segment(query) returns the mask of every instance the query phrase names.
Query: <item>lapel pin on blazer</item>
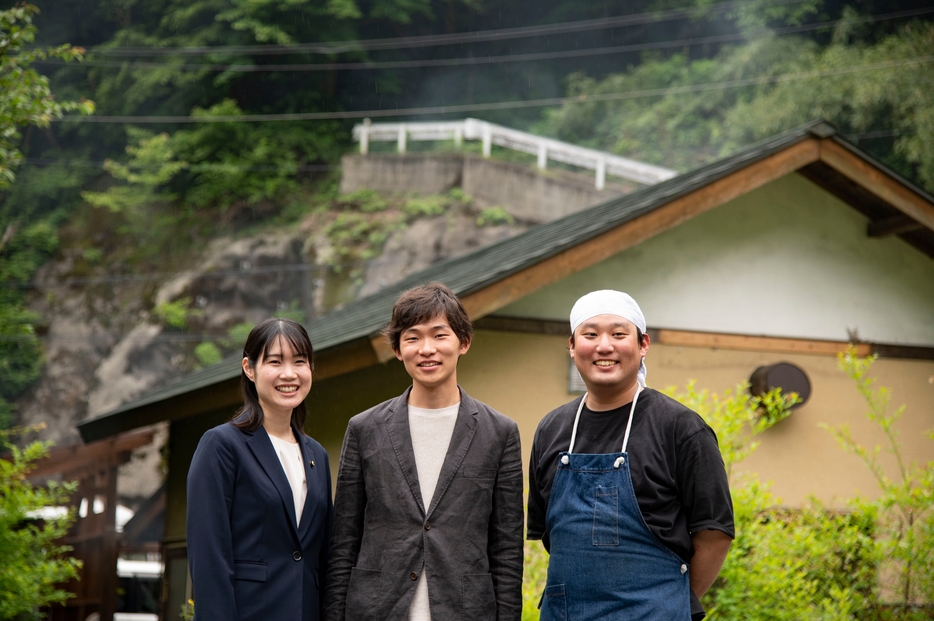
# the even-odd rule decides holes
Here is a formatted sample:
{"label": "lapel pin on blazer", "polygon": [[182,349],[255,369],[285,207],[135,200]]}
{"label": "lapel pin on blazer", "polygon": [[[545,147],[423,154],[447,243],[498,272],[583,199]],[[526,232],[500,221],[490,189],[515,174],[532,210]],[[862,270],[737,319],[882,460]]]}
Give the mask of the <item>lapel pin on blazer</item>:
{"label": "lapel pin on blazer", "polygon": [[314,467],[315,466],[315,462],[314,460],[310,460],[309,465],[310,463],[310,467]]}

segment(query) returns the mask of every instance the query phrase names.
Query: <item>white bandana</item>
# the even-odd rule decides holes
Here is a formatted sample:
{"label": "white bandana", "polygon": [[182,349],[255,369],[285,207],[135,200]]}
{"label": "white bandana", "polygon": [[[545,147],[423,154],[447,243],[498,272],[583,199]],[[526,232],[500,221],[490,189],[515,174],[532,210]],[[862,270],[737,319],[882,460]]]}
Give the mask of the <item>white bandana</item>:
{"label": "white bandana", "polygon": [[[605,314],[615,315],[628,320],[644,334],[646,330],[646,324],[644,316],[638,304],[632,297],[625,293],[613,290],[597,290],[582,296],[574,305],[569,316],[572,334],[580,324],[593,317]],[[647,371],[643,357],[638,376],[638,383],[644,388]]]}

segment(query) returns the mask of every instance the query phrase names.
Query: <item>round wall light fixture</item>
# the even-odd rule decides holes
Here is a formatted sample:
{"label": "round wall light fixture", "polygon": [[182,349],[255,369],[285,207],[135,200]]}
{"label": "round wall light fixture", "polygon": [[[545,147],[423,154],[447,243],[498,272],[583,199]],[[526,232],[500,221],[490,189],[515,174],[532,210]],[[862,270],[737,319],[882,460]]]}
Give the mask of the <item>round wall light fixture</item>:
{"label": "round wall light fixture", "polygon": [[755,396],[761,396],[776,388],[780,388],[783,395],[793,392],[798,395],[799,400],[791,409],[798,408],[807,402],[811,393],[811,386],[808,376],[801,368],[793,364],[785,362],[779,362],[774,364],[758,367],[749,378],[750,388],[750,393]]}

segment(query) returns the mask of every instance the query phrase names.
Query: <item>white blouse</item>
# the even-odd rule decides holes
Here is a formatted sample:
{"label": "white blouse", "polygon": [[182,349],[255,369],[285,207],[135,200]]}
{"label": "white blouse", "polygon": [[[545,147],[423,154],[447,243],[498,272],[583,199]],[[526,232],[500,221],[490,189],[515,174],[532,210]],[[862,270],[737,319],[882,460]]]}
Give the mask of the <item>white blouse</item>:
{"label": "white blouse", "polygon": [[275,449],[292,490],[296,516],[296,527],[300,522],[307,493],[307,485],[302,454],[298,443],[291,443],[270,435],[274,449]]}

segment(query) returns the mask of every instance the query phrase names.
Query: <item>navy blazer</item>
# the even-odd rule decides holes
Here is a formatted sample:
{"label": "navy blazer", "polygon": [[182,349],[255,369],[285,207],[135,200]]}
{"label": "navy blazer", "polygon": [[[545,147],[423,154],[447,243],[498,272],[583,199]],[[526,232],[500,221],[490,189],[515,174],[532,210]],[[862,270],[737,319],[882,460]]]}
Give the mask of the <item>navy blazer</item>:
{"label": "navy blazer", "polygon": [[227,423],[205,432],[193,457],[187,480],[187,535],[188,557],[194,592],[196,619],[200,621],[270,621],[276,619],[319,621],[322,610],[320,591],[325,578],[332,517],[331,482],[327,453],[319,443],[293,429],[301,447],[307,483],[307,493],[300,524],[296,524],[292,490],[271,440],[263,427],[250,433]]}

